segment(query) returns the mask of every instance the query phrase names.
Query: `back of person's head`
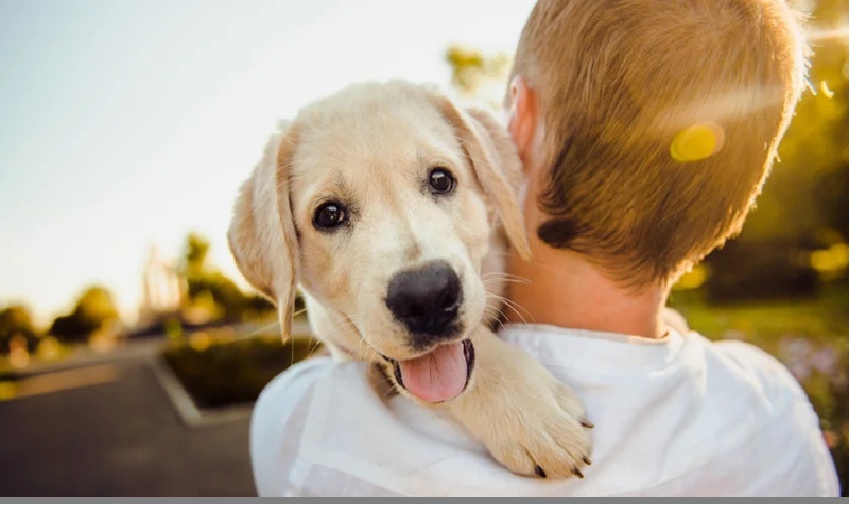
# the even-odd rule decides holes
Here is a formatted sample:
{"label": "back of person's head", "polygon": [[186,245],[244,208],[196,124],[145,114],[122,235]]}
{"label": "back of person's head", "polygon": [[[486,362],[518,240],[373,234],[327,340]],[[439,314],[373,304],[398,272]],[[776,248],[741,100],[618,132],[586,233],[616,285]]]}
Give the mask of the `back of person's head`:
{"label": "back of person's head", "polygon": [[780,138],[784,134],[805,83],[806,49],[795,14],[780,0],[539,0],[522,31],[513,69],[535,91],[541,129],[542,191],[540,205],[548,218],[536,231],[541,240],[553,247],[583,253],[616,280],[634,289],[653,282],[670,282],[739,230],[772,165]]}

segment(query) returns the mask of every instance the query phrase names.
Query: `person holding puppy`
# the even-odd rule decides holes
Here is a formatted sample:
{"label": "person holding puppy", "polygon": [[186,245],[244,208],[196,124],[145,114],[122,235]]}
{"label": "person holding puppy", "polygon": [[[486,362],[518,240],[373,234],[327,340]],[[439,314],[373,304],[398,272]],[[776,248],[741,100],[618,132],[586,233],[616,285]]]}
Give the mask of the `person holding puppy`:
{"label": "person holding puppy", "polygon": [[[523,312],[510,312],[499,336],[532,355],[575,390],[595,424],[592,464],[584,470],[584,479],[534,479],[513,475],[493,461],[482,447],[453,423],[412,402],[387,402],[384,415],[353,421],[372,389],[354,386],[343,404],[325,405],[312,395],[318,382],[354,365],[316,359],[293,367],[265,389],[252,420],[252,460],[259,494],[402,496],[406,495],[621,496],[838,496],[837,478],[815,414],[804,392],[782,365],[751,345],[728,342],[712,343],[689,330],[684,320],[664,308],[672,284],[695,263],[739,230],[767,175],[806,81],[806,47],[793,12],[780,0],[539,0],[522,32],[507,96],[508,127],[525,169],[524,216],[533,254],[531,262],[510,254],[509,272],[523,281],[509,283],[509,297]],[[335,438],[310,429],[317,416],[334,427]],[[366,426],[381,439],[363,437],[357,426]]]}

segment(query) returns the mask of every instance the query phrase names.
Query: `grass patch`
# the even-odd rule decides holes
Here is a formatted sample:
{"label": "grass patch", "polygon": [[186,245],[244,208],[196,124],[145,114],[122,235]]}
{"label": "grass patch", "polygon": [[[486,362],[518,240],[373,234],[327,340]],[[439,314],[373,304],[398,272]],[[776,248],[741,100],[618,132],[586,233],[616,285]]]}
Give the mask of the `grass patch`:
{"label": "grass patch", "polygon": [[714,305],[707,303],[701,292],[674,292],[669,305],[682,313],[692,328],[710,339],[741,339],[758,345],[768,351],[775,350],[783,337],[805,338],[815,343],[847,350],[848,330],[848,295],[847,286],[832,285],[823,288],[818,297],[796,300],[773,300],[753,302],[742,302],[732,305]]}
{"label": "grass patch", "polygon": [[216,408],[228,405],[254,402],[267,383],[291,365],[306,358],[317,350],[318,342],[309,338],[294,338],[282,345],[279,336],[259,336],[229,341],[216,341],[213,336],[203,341],[203,345],[198,345],[199,339],[169,345],[163,352],[164,359],[177,376],[197,405],[202,408]]}

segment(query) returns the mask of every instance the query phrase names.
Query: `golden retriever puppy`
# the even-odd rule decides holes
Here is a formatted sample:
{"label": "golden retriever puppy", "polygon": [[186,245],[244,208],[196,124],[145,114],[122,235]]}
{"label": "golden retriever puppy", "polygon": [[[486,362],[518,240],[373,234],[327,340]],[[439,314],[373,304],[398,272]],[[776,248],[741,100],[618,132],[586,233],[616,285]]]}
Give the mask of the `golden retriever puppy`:
{"label": "golden retriever puppy", "polygon": [[284,340],[290,335],[294,295],[299,284],[305,295],[312,330],[337,357],[375,363],[400,393],[431,408],[445,409],[507,467],[518,474],[554,477],[581,476],[581,468],[589,463],[590,437],[582,403],[535,360],[497,338],[490,329],[499,299],[507,238],[522,255],[530,254],[514,189],[521,184],[521,165],[508,135],[489,114],[476,110],[462,110],[432,88],[400,82],[355,85],[306,107],[268,141],[264,155],[240,191],[228,235],[230,248],[241,271],[248,281],[277,304]]}

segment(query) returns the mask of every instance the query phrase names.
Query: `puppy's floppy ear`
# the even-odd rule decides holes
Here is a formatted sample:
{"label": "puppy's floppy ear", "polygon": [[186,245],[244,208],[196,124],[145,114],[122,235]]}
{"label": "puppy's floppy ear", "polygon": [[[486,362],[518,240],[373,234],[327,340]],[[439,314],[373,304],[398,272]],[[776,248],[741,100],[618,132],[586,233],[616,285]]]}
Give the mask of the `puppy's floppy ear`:
{"label": "puppy's floppy ear", "polygon": [[485,192],[495,203],[505,231],[513,246],[524,259],[530,259],[531,255],[530,248],[523,223],[523,217],[517,201],[517,194],[521,181],[522,167],[516,149],[507,132],[490,113],[479,109],[469,109],[465,111],[458,108],[446,97],[431,91],[430,95],[444,116],[454,128],[463,148],[470,160],[478,181]]}
{"label": "puppy's floppy ear", "polygon": [[290,161],[295,143],[292,128],[285,124],[281,124],[282,131],[272,135],[266,145],[262,159],[242,186],[234,208],[234,213],[228,231],[228,243],[238,267],[248,282],[276,304],[280,321],[283,341],[290,337],[297,281],[298,251],[296,234],[290,205],[289,186]]}

